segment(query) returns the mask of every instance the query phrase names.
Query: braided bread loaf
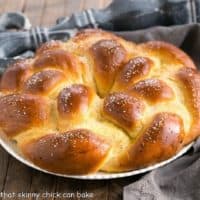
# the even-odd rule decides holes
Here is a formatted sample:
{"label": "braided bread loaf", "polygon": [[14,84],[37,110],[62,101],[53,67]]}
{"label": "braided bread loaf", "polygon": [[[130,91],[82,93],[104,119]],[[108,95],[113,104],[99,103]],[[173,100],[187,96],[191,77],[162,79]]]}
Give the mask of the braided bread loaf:
{"label": "braided bread loaf", "polygon": [[67,174],[85,174],[100,171],[115,172],[126,171],[141,168],[169,158],[174,155],[184,146],[196,138],[200,133],[200,75],[191,59],[181,50],[170,44],[157,41],[149,42],[137,45],[131,42],[126,41],[112,34],[99,30],[86,30],[79,33],[73,38],[65,43],[57,41],[53,41],[43,45],[38,49],[34,58],[17,62],[7,69],[1,79],[0,108],[1,112],[0,119],[0,126],[3,134],[15,141],[19,149],[24,156],[35,164],[49,171]]}

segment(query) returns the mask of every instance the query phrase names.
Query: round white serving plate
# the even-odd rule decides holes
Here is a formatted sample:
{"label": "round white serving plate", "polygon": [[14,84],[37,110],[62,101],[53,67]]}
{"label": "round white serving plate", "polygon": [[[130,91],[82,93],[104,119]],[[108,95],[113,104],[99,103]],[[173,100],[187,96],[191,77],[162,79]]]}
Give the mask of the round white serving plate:
{"label": "round white serving plate", "polygon": [[85,175],[68,175],[50,172],[39,167],[35,165],[25,158],[24,157],[19,151],[16,147],[15,143],[11,141],[3,134],[1,134],[0,141],[0,145],[11,155],[18,160],[26,165],[35,169],[43,172],[46,173],[62,177],[77,179],[94,180],[112,179],[126,177],[140,174],[148,172],[155,169],[163,166],[173,161],[184,154],[185,153],[192,147],[193,143],[190,144],[186,146],[176,154],[176,155],[169,159],[153,165],[149,166],[145,168],[140,169],[127,172],[117,173],[112,173],[98,172],[93,174]]}

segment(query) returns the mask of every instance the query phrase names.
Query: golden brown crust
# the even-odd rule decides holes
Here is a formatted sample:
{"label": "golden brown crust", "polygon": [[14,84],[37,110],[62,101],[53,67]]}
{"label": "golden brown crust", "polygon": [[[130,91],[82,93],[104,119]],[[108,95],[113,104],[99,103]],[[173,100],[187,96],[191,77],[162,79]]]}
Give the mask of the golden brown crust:
{"label": "golden brown crust", "polygon": [[154,118],[152,122],[149,126],[136,140],[130,147],[128,151],[123,156],[120,167],[124,170],[128,170],[145,167],[145,166],[156,163],[163,160],[167,159],[174,155],[181,147],[184,139],[184,134],[182,121],[180,117],[174,114],[170,113],[158,113]]}
{"label": "golden brown crust", "polygon": [[103,111],[106,117],[110,120],[117,124],[119,126],[125,128],[125,130],[133,130],[136,126],[137,122],[141,119],[143,111],[144,111],[144,104],[137,98],[129,95],[125,93],[113,93],[106,97],[104,104]]}
{"label": "golden brown crust", "polygon": [[37,49],[36,54],[36,55],[40,56],[38,55],[44,54],[49,51],[57,49],[61,49],[63,48],[63,44],[62,42],[57,40],[56,42],[56,40],[52,40],[52,41],[45,43],[39,48]]}
{"label": "golden brown crust", "polygon": [[142,78],[146,77],[150,72],[151,69],[153,65],[153,61],[150,59],[146,57],[136,57],[132,59],[131,59],[125,64],[120,72],[119,72],[115,81],[115,88],[119,89],[117,90],[124,89],[125,89],[130,86],[135,82]]}
{"label": "golden brown crust", "polygon": [[52,41],[43,45],[38,49],[34,58],[21,61],[15,64],[4,73],[0,85],[0,128],[10,139],[16,141],[16,146],[21,149],[24,157],[44,169],[65,174],[85,174],[100,171],[115,172],[131,170],[148,166],[169,158],[174,155],[186,144],[197,138],[200,134],[200,75],[191,59],[184,52],[173,45],[164,42],[154,41],[141,44],[135,44],[102,30],[91,29],[82,31],[66,42]]}
{"label": "golden brown crust", "polygon": [[38,127],[42,125],[47,121],[48,117],[48,107],[47,103],[43,98],[31,95],[25,94],[19,95],[21,94],[13,94],[1,97],[0,98],[0,108],[1,112],[0,119],[0,125],[3,130],[7,135],[7,136],[12,137],[19,133],[28,129],[31,127]]}
{"label": "golden brown crust", "polygon": [[73,130],[63,133],[55,134],[48,134],[43,137],[29,141],[29,142],[22,145],[21,147],[23,154],[35,164],[49,171],[65,174],[87,174],[92,172],[96,172],[101,166],[103,162],[108,154],[110,149],[110,145],[104,140],[97,136],[89,130],[83,129],[79,129]]}
{"label": "golden brown crust", "polygon": [[166,42],[160,41],[150,41],[139,45],[147,51],[158,54],[158,56],[163,57],[168,60],[168,62],[172,61],[173,62],[179,62],[183,64],[183,66],[188,66],[186,67],[194,68],[195,69],[196,67],[194,63],[190,57],[184,52],[175,46]]}
{"label": "golden brown crust", "polygon": [[65,72],[71,76],[75,77],[73,78],[78,78],[78,74],[79,74],[81,70],[80,67],[77,62],[74,55],[73,55],[67,51],[62,49],[55,49],[53,50],[49,50],[43,54],[41,55],[35,60],[33,65],[35,70],[41,70],[45,68],[55,68],[63,70]]}
{"label": "golden brown crust", "polygon": [[172,99],[174,97],[174,93],[173,91],[165,82],[158,79],[146,79],[136,83],[129,91],[135,93],[146,100],[151,103],[157,103],[168,100]]}
{"label": "golden brown crust", "polygon": [[93,94],[90,88],[84,85],[79,84],[75,84],[63,89],[58,96],[57,105],[58,111],[60,116],[65,119],[72,120],[75,116],[75,118],[79,117],[78,118],[82,115],[87,112],[89,105],[90,104],[93,97]]}
{"label": "golden brown crust", "polygon": [[28,78],[24,84],[23,88],[24,92],[30,93],[33,94],[43,94],[43,95],[47,93],[55,87],[60,83],[64,81],[66,77],[62,71],[54,70],[44,70],[39,72],[38,72]]}
{"label": "golden brown crust", "polygon": [[182,88],[183,91],[185,96],[185,103],[187,106],[191,115],[192,119],[192,124],[190,129],[190,133],[186,135],[185,142],[186,143],[188,143],[195,139],[198,135],[199,137],[200,121],[200,75],[198,71],[197,70],[186,67],[181,69],[180,69],[177,75],[178,77],[181,81],[183,85]]}
{"label": "golden brown crust", "polygon": [[94,66],[95,64],[94,71],[94,75],[95,79],[100,95],[104,96],[107,93],[111,87],[114,81],[116,74],[119,70],[126,58],[126,52],[125,50],[117,41],[113,40],[100,40],[91,47],[90,51],[94,60]]}
{"label": "golden brown crust", "polygon": [[8,68],[6,70],[3,75],[1,79],[1,83],[0,86],[1,90],[6,91],[16,91],[20,90],[21,87],[24,81],[28,78],[32,71],[31,69],[30,62],[27,60],[22,60],[15,63]]}

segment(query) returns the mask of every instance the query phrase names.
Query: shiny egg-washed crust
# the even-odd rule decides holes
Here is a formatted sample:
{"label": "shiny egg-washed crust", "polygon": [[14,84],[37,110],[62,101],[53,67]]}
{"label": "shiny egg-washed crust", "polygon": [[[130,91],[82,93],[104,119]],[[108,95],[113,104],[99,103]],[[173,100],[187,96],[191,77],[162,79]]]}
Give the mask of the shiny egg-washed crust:
{"label": "shiny egg-washed crust", "polygon": [[14,141],[21,152],[25,157],[38,166],[49,171],[65,174],[86,174],[99,171],[114,172],[119,172],[142,168],[169,158],[174,155],[185,145],[197,138],[200,133],[200,75],[191,59],[181,50],[171,44],[159,41],[153,41],[141,44],[134,44],[110,33],[93,29],[80,32],[73,38],[66,42],[52,41],[42,45],[37,51],[34,58],[18,61],[7,69],[1,78],[0,89],[0,108],[1,112],[0,119],[1,132]]}

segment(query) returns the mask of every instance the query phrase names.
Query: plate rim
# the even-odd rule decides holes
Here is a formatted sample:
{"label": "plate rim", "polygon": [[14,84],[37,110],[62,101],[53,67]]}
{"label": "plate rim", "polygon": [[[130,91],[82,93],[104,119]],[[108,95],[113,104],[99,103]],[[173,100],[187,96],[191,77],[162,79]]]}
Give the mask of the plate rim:
{"label": "plate rim", "polygon": [[[187,145],[182,148],[177,154],[166,160],[160,162],[141,169],[134,170],[125,172],[108,173],[104,172],[98,172],[93,174],[81,175],[72,175],[62,174],[51,172],[47,170],[43,169],[38,166],[34,164],[23,156],[19,151],[17,152],[18,149],[12,148],[11,146],[12,141],[11,141],[7,138],[3,139],[2,134],[0,137],[0,144],[6,152],[10,154],[11,156],[27,166],[39,171],[43,172],[47,174],[54,175],[60,177],[76,179],[83,180],[107,180],[112,179],[123,178],[136,175],[145,173],[166,165],[180,157],[184,154],[193,146],[194,142],[194,141]],[[8,142],[5,141],[8,140]]]}

